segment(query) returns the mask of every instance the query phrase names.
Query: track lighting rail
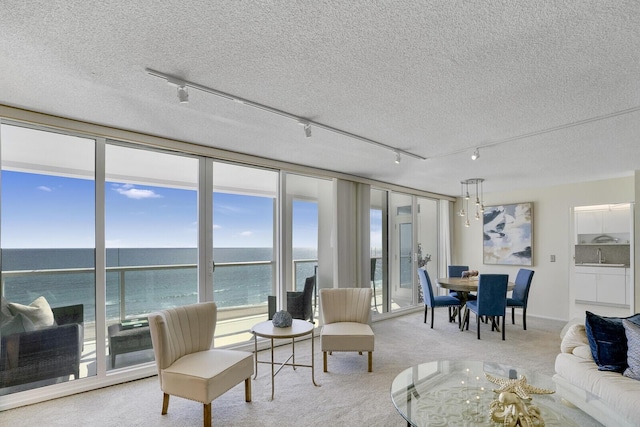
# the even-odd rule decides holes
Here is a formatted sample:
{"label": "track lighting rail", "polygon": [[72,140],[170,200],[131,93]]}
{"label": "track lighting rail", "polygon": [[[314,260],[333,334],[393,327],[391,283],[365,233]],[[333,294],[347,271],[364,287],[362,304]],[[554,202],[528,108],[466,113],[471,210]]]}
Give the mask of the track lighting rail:
{"label": "track lighting rail", "polygon": [[[293,120],[297,123],[302,122],[311,126],[364,142],[393,152],[395,155],[399,154],[421,160],[427,160],[427,158],[365,137],[346,131],[318,122],[294,115],[285,111],[262,104],[196,83],[184,80],[172,75],[167,74],[146,67],[146,72],[150,75],[165,80],[169,83],[178,86],[187,87],[207,93],[233,101]],[[311,135],[309,130],[308,135]]]}

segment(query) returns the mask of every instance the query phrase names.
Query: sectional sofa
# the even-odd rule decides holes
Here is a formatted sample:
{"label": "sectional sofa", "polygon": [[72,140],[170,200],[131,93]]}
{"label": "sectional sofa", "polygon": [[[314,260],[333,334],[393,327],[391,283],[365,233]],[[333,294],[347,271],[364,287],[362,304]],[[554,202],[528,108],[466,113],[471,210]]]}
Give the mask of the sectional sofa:
{"label": "sectional sofa", "polygon": [[[606,426],[617,427],[640,425],[640,381],[612,370],[602,370],[594,358],[591,344],[596,346],[594,349],[598,358],[598,345],[604,342],[597,343],[593,338],[591,343],[587,332],[589,324],[572,321],[562,331],[561,352],[557,357],[555,363],[555,374],[553,379],[556,384],[557,393],[566,401],[576,406]],[[614,343],[614,339],[609,340],[605,345]],[[611,367],[604,366],[605,369],[611,369]],[[625,342],[622,348],[626,348]]]}

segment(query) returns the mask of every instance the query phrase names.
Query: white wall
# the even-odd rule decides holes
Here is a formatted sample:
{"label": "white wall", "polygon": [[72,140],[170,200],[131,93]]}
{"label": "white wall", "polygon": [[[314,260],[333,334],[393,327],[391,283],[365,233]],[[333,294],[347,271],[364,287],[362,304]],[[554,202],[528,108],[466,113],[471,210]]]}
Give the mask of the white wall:
{"label": "white wall", "polygon": [[[528,304],[527,315],[564,320],[570,319],[571,303],[569,297],[569,284],[573,264],[572,249],[574,244],[571,208],[575,206],[629,202],[633,202],[635,198],[634,176],[617,179],[499,193],[486,193],[491,190],[491,181],[484,182],[486,206],[527,202],[533,202],[533,266],[531,267],[535,272]],[[470,216],[471,227],[465,228],[463,219],[458,216],[453,216],[453,263],[458,264],[466,264],[482,273],[508,273],[512,282],[520,266],[483,265],[482,246],[482,220],[476,221]],[[455,202],[454,212],[461,210],[460,199]],[[556,263],[550,262],[550,255],[555,255]],[[634,287],[638,295],[638,282]]]}

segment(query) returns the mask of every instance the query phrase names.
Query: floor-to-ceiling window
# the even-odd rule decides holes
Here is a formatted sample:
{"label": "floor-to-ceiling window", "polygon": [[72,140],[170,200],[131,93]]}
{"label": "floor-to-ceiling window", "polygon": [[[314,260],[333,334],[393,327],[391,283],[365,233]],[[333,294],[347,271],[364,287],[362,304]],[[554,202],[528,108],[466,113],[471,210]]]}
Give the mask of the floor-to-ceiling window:
{"label": "floor-to-ceiling window", "polygon": [[[417,263],[416,267],[422,267],[426,269],[431,279],[434,286],[434,292],[440,292],[437,288],[438,268],[438,248],[439,224],[438,207],[439,203],[437,200],[420,197],[417,197],[416,228],[417,244]],[[419,294],[418,303],[423,303],[422,291],[418,284],[418,290]]]}
{"label": "floor-to-ceiling window", "polygon": [[215,269],[213,273],[213,299],[218,305],[218,325],[216,329],[215,346],[222,346],[249,340],[252,336],[249,331],[253,324],[267,319],[268,297],[276,294],[278,281],[276,234],[278,179],[279,175],[277,171],[235,164],[213,161],[213,189],[212,214],[213,228],[213,259],[215,263]]}
{"label": "floor-to-ceiling window", "polygon": [[314,309],[314,318],[317,318],[318,307],[317,290],[322,287],[333,287],[333,249],[331,245],[331,236],[333,225],[333,188],[332,181],[315,177],[286,173],[285,178],[284,223],[283,237],[284,235],[283,283],[285,291],[302,290],[307,277],[315,276],[316,288],[313,299]]}
{"label": "floor-to-ceiling window", "polygon": [[423,303],[416,272],[416,268],[425,267],[433,279],[438,278],[438,231],[439,227],[438,210],[438,200],[401,193],[372,188],[370,200],[370,250],[372,286],[375,290],[373,303],[375,307],[374,315],[405,309]]}
{"label": "floor-to-ceiling window", "polygon": [[95,183],[94,178],[95,140],[60,133],[46,132],[24,127],[3,124],[0,128],[2,170],[1,177],[1,219],[0,232],[2,273],[0,291],[2,302],[0,309],[0,395],[95,375],[96,298],[95,289]]}
{"label": "floor-to-ceiling window", "polygon": [[388,294],[387,265],[388,254],[387,235],[388,231],[387,226],[387,191],[373,188],[372,187],[370,199],[370,257],[371,277],[373,292],[374,315],[388,311],[388,306],[386,303]]}
{"label": "floor-to-ceiling window", "polygon": [[389,281],[389,290],[391,311],[401,308],[410,306],[414,304],[414,246],[413,196],[407,194],[392,192],[389,199],[390,206],[389,211],[389,242],[390,246],[389,267],[390,274]]}
{"label": "floor-to-ceiling window", "polygon": [[149,331],[145,323],[147,314],[162,309],[198,302],[197,261],[197,219],[198,160],[195,158],[120,145],[108,144],[105,149],[105,207],[106,285],[106,326],[108,365],[110,369],[153,360]]}
{"label": "floor-to-ceiling window", "polygon": [[317,263],[318,231],[318,203],[314,200],[294,200],[292,208],[292,237],[294,272],[294,284],[296,292],[304,290],[305,278],[316,275]]}
{"label": "floor-to-ceiling window", "polygon": [[[0,156],[2,161],[0,246],[2,279],[3,317],[10,302],[39,308],[43,297],[53,312],[64,306],[57,327],[67,321],[73,325],[80,362],[63,363],[77,369],[43,381],[0,387],[0,394],[19,392],[31,388],[62,382],[52,388],[67,393],[70,380],[73,390],[95,388],[117,380],[131,380],[140,372],[151,374],[153,356],[145,319],[149,312],[199,301],[215,300],[219,307],[216,347],[247,343],[250,326],[267,318],[268,297],[277,297],[281,309],[286,291],[301,290],[306,277],[316,275],[316,289],[337,286],[338,242],[346,233],[337,234],[337,225],[351,216],[348,199],[336,207],[339,180],[216,160],[205,155],[181,154],[173,144],[170,151],[83,135],[72,135],[42,127],[34,128],[2,122],[0,137]],[[376,314],[409,308],[418,304],[414,266],[419,248],[435,257],[436,232],[420,233],[430,227],[435,215],[421,216],[423,200],[411,194],[371,189],[371,252]],[[0,337],[4,340],[17,332],[2,328],[7,318],[0,317]],[[12,346],[2,344],[0,360],[16,360],[4,356]],[[0,364],[0,372],[12,367]],[[435,201],[423,199],[429,207]]]}

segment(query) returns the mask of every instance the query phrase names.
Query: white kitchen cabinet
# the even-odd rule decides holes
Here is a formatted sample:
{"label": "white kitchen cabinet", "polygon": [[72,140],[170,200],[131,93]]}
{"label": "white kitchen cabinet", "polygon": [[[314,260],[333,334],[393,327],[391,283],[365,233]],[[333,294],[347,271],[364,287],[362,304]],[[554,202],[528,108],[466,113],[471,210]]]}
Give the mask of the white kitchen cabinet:
{"label": "white kitchen cabinet", "polygon": [[626,302],[625,278],[624,274],[599,274],[596,279],[597,295],[596,301],[601,303],[616,304],[625,304]]}
{"label": "white kitchen cabinet", "polygon": [[596,276],[595,274],[585,273],[578,272],[578,268],[576,268],[576,279],[575,300],[597,302],[597,293]]}
{"label": "white kitchen cabinet", "polygon": [[629,305],[629,270],[622,267],[587,267],[575,266],[575,272],[576,280],[575,299],[584,302],[590,302],[608,305]]}
{"label": "white kitchen cabinet", "polygon": [[630,229],[630,211],[627,209],[616,209],[612,210],[576,211],[576,230],[577,234],[605,234],[628,233]]}
{"label": "white kitchen cabinet", "polygon": [[577,234],[602,234],[602,211],[576,211],[576,230]]}
{"label": "white kitchen cabinet", "polygon": [[623,233],[628,233],[630,229],[630,211],[625,209],[626,210],[618,210],[604,211],[602,217],[602,232],[606,234]]}

